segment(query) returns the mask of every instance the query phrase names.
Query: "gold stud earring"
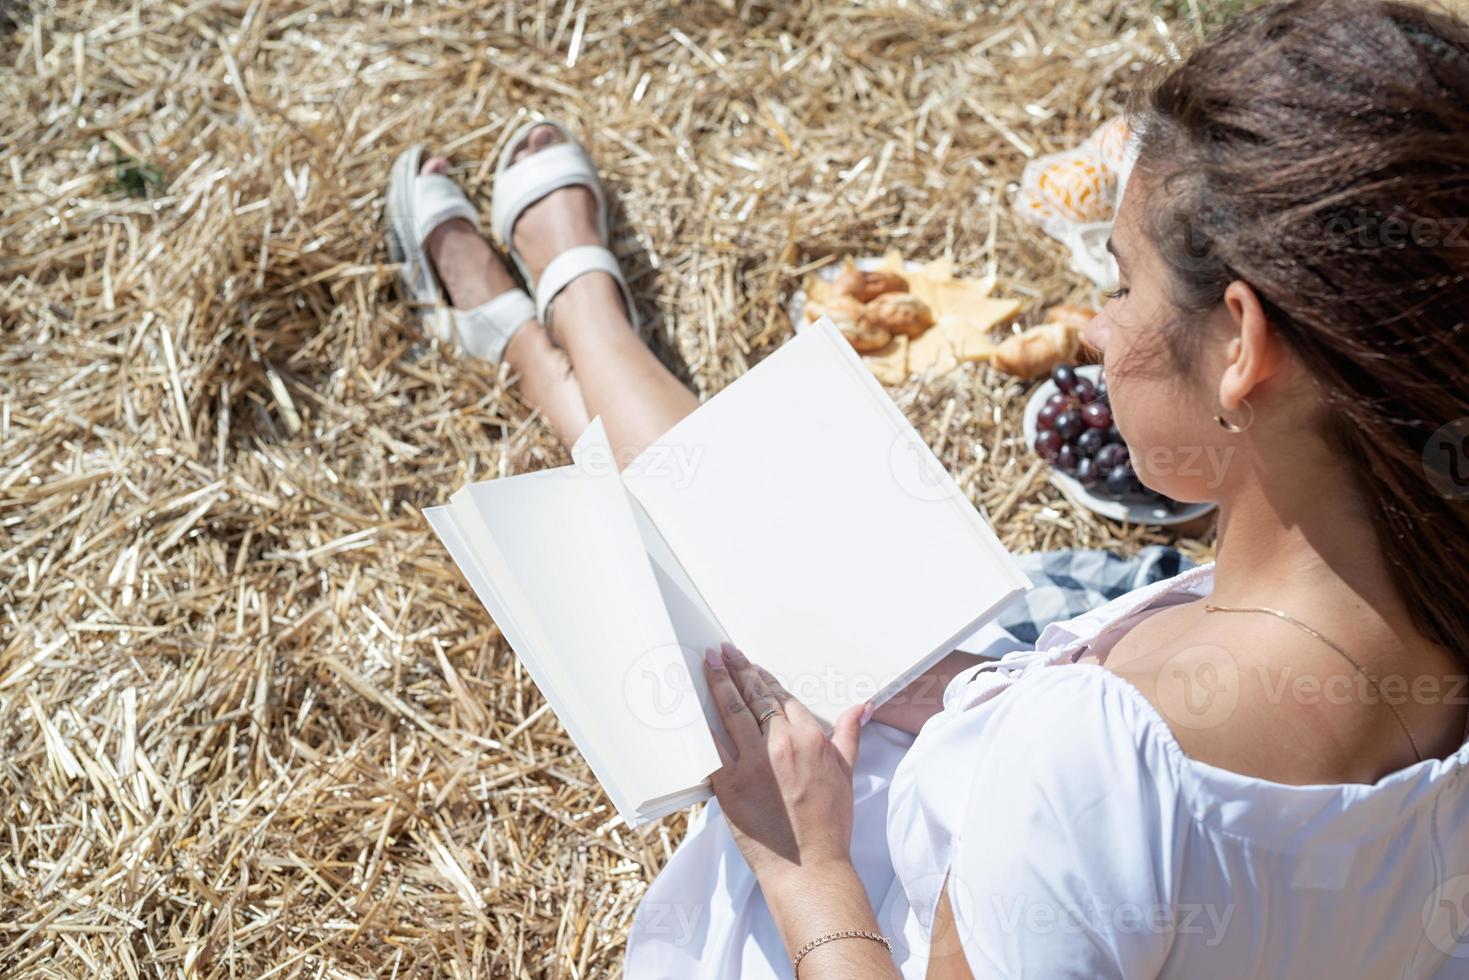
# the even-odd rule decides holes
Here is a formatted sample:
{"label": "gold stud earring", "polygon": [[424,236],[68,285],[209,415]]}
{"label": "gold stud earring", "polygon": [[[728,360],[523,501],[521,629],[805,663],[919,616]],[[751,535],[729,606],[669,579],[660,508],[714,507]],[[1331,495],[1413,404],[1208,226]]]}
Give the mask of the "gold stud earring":
{"label": "gold stud earring", "polygon": [[1247,418],[1243,424],[1237,424],[1226,419],[1221,415],[1215,415],[1214,419],[1222,429],[1232,434],[1242,433],[1251,427],[1254,421],[1254,411],[1247,399],[1241,398],[1241,404],[1247,413]]}

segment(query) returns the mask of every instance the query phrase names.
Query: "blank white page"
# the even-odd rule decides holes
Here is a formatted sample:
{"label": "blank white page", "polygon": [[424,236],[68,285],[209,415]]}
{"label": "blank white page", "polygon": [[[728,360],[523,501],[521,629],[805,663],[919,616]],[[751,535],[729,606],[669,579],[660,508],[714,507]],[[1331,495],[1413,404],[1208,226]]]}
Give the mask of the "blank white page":
{"label": "blank white page", "polygon": [[548,664],[537,657],[526,634],[516,623],[506,603],[493,583],[498,580],[504,582],[508,572],[497,553],[475,552],[462,533],[449,505],[424,509],[424,514],[499,629],[557,715],[620,813],[625,815],[636,812],[640,801],[630,798],[622,780],[616,779],[618,753],[608,751],[617,747],[595,729],[596,715],[583,704],[583,691],[556,679],[562,675],[554,666],[554,657]]}
{"label": "blank white page", "polygon": [[[668,664],[682,665],[684,658],[638,529],[635,507],[615,471],[572,466],[469,485],[454,495],[450,507],[457,527],[496,599],[521,638],[506,634],[597,774],[628,819],[642,802],[699,785],[720,764],[698,701],[672,704],[659,689],[645,683],[646,675],[668,676]],[[594,422],[587,438],[603,439],[600,422]]]}
{"label": "blank white page", "polygon": [[706,680],[703,663],[704,650],[718,647],[729,638],[686,573],[640,505],[629,495],[635,509],[638,526],[682,654],[682,663],[670,662],[662,665],[657,676],[645,670],[640,677],[641,683],[657,689],[659,701],[670,713],[697,702],[712,735],[723,740],[730,754],[734,753]]}
{"label": "blank white page", "polygon": [[825,318],[812,325],[685,418],[630,464],[622,476],[734,643],[767,668],[828,724],[847,706],[888,697],[1029,584],[985,522],[835,328]]}

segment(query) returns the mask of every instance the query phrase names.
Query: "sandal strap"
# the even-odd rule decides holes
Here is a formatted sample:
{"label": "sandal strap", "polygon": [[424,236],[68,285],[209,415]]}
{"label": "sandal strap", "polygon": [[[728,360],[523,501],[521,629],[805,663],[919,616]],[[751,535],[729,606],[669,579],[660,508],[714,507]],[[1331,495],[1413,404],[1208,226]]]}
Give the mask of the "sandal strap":
{"label": "sandal strap", "polygon": [[434,230],[447,221],[457,218],[467,219],[478,231],[479,223],[477,211],[459,186],[447,175],[435,173],[415,175],[412,188],[412,203],[413,215],[416,226],[413,230],[417,244],[422,248],[427,239]]}
{"label": "sandal strap", "polygon": [[639,328],[639,317],[629,288],[616,258],[608,248],[597,245],[584,245],[571,248],[559,254],[547,265],[535,287],[535,313],[543,324],[549,326],[549,307],[556,296],[577,278],[588,273],[605,272],[613,278],[620,290],[630,323],[636,332]]}
{"label": "sandal strap", "polygon": [[491,227],[506,248],[510,249],[514,224],[525,210],[555,190],[570,186],[586,186],[592,193],[596,201],[601,239],[607,241],[606,210],[603,188],[593,163],[581,145],[568,137],[568,141],[544,148],[526,156],[497,175],[491,210]]}
{"label": "sandal strap", "polygon": [[467,354],[498,363],[509,341],[520,328],[536,317],[536,306],[522,289],[512,289],[471,310],[451,310],[452,328],[460,348]]}

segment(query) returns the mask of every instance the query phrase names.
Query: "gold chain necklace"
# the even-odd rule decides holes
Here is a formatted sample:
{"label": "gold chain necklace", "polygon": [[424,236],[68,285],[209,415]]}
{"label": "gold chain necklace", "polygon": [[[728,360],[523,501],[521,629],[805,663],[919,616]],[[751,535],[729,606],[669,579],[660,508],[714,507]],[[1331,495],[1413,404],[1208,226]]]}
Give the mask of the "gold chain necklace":
{"label": "gold chain necklace", "polygon": [[1299,628],[1337,652],[1354,667],[1359,674],[1368,682],[1393,712],[1408,739],[1418,761],[1424,761],[1424,757],[1413,735],[1402,714],[1394,704],[1386,698],[1376,680],[1353,658],[1340,646],[1310,626],[1281,611],[1266,607],[1234,607],[1220,606],[1206,603],[1204,607],[1207,612],[1253,612],[1270,614]]}

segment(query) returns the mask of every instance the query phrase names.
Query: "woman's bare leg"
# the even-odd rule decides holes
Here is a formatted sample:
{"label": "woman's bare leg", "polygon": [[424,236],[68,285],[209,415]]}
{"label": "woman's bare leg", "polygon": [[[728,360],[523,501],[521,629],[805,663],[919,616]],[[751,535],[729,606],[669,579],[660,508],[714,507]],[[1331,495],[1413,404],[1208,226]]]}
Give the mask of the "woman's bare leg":
{"label": "woman's bare leg", "polygon": [[[569,356],[588,413],[601,417],[617,459],[625,462],[698,406],[698,398],[665,368],[632,329],[614,279],[603,273],[590,273],[575,280],[558,295],[548,316],[553,337]],[[568,187],[552,193],[525,210],[513,229],[514,244],[528,265],[534,281],[552,258],[575,245],[600,244],[594,196],[584,187]],[[561,134],[550,126],[534,128],[514,158],[518,159],[561,140]]]}
{"label": "woman's bare leg", "polygon": [[592,273],[574,280],[554,301],[555,336],[569,354],[590,414],[601,417],[618,460],[628,461],[698,406],[698,399],[652,353],[630,325],[616,282],[604,273]]}
{"label": "woman's bare leg", "polygon": [[538,410],[566,446],[573,444],[590,423],[590,417],[567,353],[552,342],[550,335],[539,322],[534,322],[515,333],[505,348],[504,359],[519,377],[518,387],[529,404]]}
{"label": "woman's bare leg", "polygon": [[[532,407],[538,409],[563,442],[570,446],[589,423],[589,415],[567,354],[553,343],[546,329],[534,320],[516,331],[505,348],[504,359],[519,377],[518,388]],[[516,283],[491,247],[466,219],[454,219],[434,229],[425,244],[431,261],[455,308],[471,309],[515,287]],[[423,165],[422,173],[447,173],[449,164],[444,158],[432,158]]]}

